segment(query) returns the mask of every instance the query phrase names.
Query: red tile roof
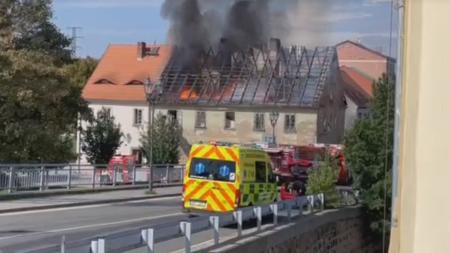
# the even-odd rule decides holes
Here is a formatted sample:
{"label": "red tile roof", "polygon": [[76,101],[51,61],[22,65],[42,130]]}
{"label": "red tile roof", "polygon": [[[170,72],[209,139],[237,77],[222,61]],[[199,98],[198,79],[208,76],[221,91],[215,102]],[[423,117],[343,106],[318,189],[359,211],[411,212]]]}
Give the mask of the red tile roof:
{"label": "red tile roof", "polygon": [[354,69],[344,66],[340,67],[341,76],[343,83],[344,88],[346,95],[350,97],[357,105],[362,106],[366,106],[369,101],[373,96],[373,84],[374,80],[371,79],[360,73]]}
{"label": "red tile roof", "polygon": [[[375,50],[369,48],[359,43],[350,40],[346,40],[336,45],[340,54],[339,57],[342,59],[352,59],[352,60],[360,58],[367,58],[378,59],[383,60],[383,59],[391,61],[396,61],[393,58],[383,54]],[[342,48],[346,45],[350,45],[355,46],[361,49],[361,51],[355,52],[357,51],[351,50],[342,50]]]}
{"label": "red tile roof", "polygon": [[152,80],[159,80],[161,74],[169,60],[171,55],[172,47],[167,45],[147,45],[147,50],[157,47],[159,48],[159,55],[147,55],[142,59],[138,59],[138,44],[133,45],[110,45],[103,56],[94,72],[83,89],[83,98],[89,101],[101,100],[112,101],[145,102],[146,100],[144,85],[145,81],[149,78]]}

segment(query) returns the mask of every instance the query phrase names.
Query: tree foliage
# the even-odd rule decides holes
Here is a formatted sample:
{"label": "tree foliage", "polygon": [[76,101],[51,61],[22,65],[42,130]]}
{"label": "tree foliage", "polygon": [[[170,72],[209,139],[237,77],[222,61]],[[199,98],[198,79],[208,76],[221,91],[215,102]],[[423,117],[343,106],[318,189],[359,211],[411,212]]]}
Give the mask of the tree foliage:
{"label": "tree foliage", "polygon": [[86,57],[88,58],[80,59],[76,59],[72,64],[66,65],[64,69],[65,69],[66,75],[70,78],[72,83],[77,86],[83,88],[86,83],[94,71],[99,61],[95,59],[90,57]]}
{"label": "tree foliage", "polygon": [[76,126],[78,114],[88,115],[89,111],[86,103],[81,98],[81,89],[73,86],[61,70],[53,65],[47,56],[39,52],[24,50],[11,50],[0,54],[1,59],[0,74],[0,161],[5,162],[59,162],[68,161],[74,158],[70,133],[74,132]]}
{"label": "tree foliage", "polygon": [[1,0],[0,5],[0,162],[65,162],[75,158],[73,147],[73,135],[76,129],[77,119],[79,115],[85,118],[89,116],[89,109],[86,102],[81,98],[81,86],[74,85],[72,80],[64,70],[64,66],[72,62],[71,53],[67,48],[70,44],[70,40],[63,35],[52,22],[51,0]]}
{"label": "tree foliage", "polygon": [[2,0],[0,3],[0,49],[4,51],[11,50],[30,50],[40,52],[52,58],[54,64],[60,65],[71,61],[71,51],[67,48],[71,44],[71,40],[64,36],[52,22],[51,0],[35,0],[31,1],[15,0]]}
{"label": "tree foliage", "polygon": [[[153,164],[177,164],[179,161],[179,150],[181,142],[181,128],[177,120],[171,118],[164,115],[160,113],[157,116],[152,127],[147,130],[141,137],[142,149],[148,161],[150,160],[150,155],[153,154]],[[153,134],[149,131],[153,128]],[[152,143],[151,136],[153,136],[153,141]],[[153,147],[153,151],[151,152],[151,147]]]}
{"label": "tree foliage", "polygon": [[380,235],[385,231],[389,231],[390,224],[391,200],[391,182],[392,160],[393,141],[395,93],[394,78],[385,75],[374,84],[374,96],[371,106],[371,116],[365,119],[359,120],[345,138],[345,144],[346,148],[345,153],[349,168],[351,169],[355,180],[355,188],[360,191],[361,196],[364,207],[371,221],[371,228]]}
{"label": "tree foliage", "polygon": [[324,161],[320,163],[317,167],[315,167],[309,171],[308,175],[307,194],[316,194],[323,193],[325,196],[325,202],[328,207],[332,207],[334,208],[339,206],[339,197],[336,191],[336,184],[339,170],[336,159],[331,156],[327,154],[324,158]]}
{"label": "tree foliage", "polygon": [[92,164],[107,164],[111,159],[121,144],[121,139],[123,135],[120,128],[120,125],[116,124],[114,117],[110,116],[109,111],[104,108],[99,111],[97,116],[82,132],[82,151],[86,154],[88,162]]}

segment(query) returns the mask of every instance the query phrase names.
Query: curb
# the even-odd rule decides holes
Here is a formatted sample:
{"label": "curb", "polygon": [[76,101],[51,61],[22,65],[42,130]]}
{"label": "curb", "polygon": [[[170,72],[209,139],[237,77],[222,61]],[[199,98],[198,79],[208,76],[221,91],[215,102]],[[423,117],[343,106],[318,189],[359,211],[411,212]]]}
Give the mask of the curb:
{"label": "curb", "polygon": [[30,207],[26,207],[7,209],[0,210],[0,214],[1,214],[30,211],[43,210],[55,209],[62,208],[71,207],[88,206],[102,204],[117,203],[135,201],[149,199],[154,199],[170,197],[174,197],[181,196],[181,193],[175,193],[171,194],[168,194],[148,196],[134,197],[129,198],[111,199],[102,200],[90,201],[75,203],[71,203],[51,205],[40,206]]}
{"label": "curb", "polygon": [[[40,192],[36,191],[22,192],[18,192],[2,195],[0,195],[0,202],[14,200],[36,198],[41,198],[57,196],[68,195],[83,195],[99,193],[119,191],[146,189],[149,186],[143,185],[138,185],[134,186],[130,186],[114,188],[107,188],[85,189],[74,189],[68,190],[46,191]],[[155,185],[154,188],[164,188],[182,186],[182,184],[170,184],[166,185]]]}

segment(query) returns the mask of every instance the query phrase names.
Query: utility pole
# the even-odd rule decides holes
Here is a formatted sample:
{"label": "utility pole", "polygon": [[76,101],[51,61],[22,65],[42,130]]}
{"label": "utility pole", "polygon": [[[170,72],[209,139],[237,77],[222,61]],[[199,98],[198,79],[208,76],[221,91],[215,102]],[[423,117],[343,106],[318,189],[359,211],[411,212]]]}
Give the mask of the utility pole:
{"label": "utility pole", "polygon": [[68,27],[69,30],[71,30],[71,52],[73,57],[76,57],[77,55],[77,50],[81,48],[78,45],[78,39],[80,39],[83,37],[79,36],[79,32],[83,31],[82,30],[82,27],[71,26],[73,27]]}

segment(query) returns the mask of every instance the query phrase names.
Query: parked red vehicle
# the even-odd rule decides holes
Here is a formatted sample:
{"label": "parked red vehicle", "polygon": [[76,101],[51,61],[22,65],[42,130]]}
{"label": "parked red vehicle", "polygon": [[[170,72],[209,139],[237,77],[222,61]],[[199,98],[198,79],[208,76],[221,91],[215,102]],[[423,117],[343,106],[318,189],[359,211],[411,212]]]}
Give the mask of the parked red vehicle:
{"label": "parked red vehicle", "polygon": [[106,170],[102,170],[100,177],[101,184],[108,184],[117,183],[126,184],[131,183],[131,177],[132,169],[135,164],[135,156],[131,155],[118,155],[113,157],[110,161]]}
{"label": "parked red vehicle", "polygon": [[323,162],[325,155],[328,154],[337,159],[339,171],[337,182],[338,185],[349,185],[351,182],[351,178],[345,162],[345,157],[342,150],[342,146],[338,145],[331,145],[315,144],[317,145],[297,146],[280,146],[276,148],[267,148],[266,151],[270,156],[274,167],[274,172],[279,178],[281,182],[296,182],[301,181],[304,185],[307,181],[309,170]]}

